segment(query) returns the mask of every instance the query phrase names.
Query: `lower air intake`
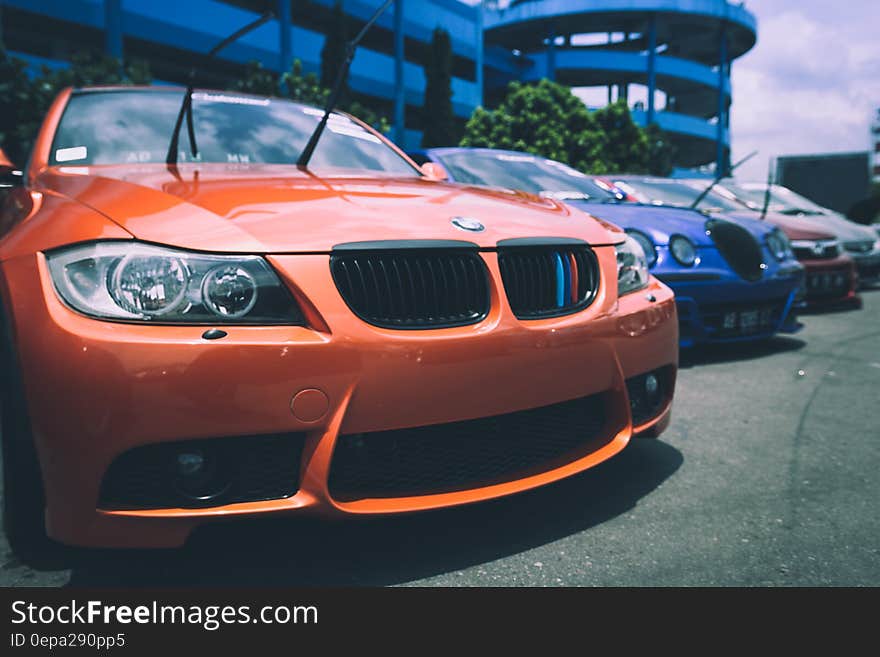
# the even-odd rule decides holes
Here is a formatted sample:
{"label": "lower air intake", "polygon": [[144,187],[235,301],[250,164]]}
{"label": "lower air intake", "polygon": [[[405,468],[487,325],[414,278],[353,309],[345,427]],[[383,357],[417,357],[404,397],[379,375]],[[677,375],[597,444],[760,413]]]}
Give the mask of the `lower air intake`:
{"label": "lower air intake", "polygon": [[115,459],[105,474],[100,491],[98,507],[107,510],[177,508],[199,508],[237,503],[287,498],[295,494],[299,487],[301,454],[304,443],[304,433],[195,440],[147,445],[129,450]]}
{"label": "lower air intake", "polygon": [[611,440],[607,430],[604,395],[594,395],[535,409],[467,421],[388,431],[343,435],[338,438],[331,466],[329,485],[331,495],[339,501],[352,501],[365,498],[387,498],[444,493],[482,487],[523,478],[559,467],[595,451]]}

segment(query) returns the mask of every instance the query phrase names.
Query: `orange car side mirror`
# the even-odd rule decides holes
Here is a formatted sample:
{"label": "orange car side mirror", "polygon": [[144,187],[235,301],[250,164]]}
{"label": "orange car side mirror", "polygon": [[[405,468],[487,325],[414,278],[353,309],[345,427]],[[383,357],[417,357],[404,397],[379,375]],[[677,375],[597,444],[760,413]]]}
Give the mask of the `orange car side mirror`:
{"label": "orange car side mirror", "polygon": [[427,178],[438,181],[444,181],[449,179],[448,171],[440,164],[435,162],[426,162],[421,167],[422,172]]}
{"label": "orange car side mirror", "polygon": [[0,169],[14,169],[15,167],[14,163],[11,161],[2,148],[0,148]]}
{"label": "orange car side mirror", "polygon": [[22,172],[16,169],[14,164],[0,147],[0,189],[6,189],[21,185],[23,182]]}

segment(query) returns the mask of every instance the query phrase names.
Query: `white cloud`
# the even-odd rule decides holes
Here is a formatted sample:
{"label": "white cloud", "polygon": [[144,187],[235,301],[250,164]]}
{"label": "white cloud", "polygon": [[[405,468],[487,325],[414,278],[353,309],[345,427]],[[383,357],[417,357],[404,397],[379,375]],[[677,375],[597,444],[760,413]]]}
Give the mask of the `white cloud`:
{"label": "white cloud", "polygon": [[869,124],[876,108],[880,106],[880,42],[875,31],[880,22],[880,3],[854,1],[847,3],[846,12],[835,9],[827,3],[766,0],[748,7],[757,14],[759,30],[758,42],[754,50],[733,64],[732,154],[734,161],[757,148],[761,154],[742,166],[739,176],[761,179],[765,178],[769,158],[789,154],[865,150],[869,149]]}

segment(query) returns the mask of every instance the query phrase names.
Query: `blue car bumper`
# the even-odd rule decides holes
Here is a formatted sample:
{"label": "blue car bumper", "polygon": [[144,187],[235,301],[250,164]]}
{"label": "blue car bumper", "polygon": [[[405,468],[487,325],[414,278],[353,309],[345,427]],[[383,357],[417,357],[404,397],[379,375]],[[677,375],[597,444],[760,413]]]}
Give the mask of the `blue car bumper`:
{"label": "blue car bumper", "polygon": [[656,271],[656,276],[672,288],[675,294],[680,326],[680,347],[685,348],[701,343],[717,343],[750,341],[764,339],[779,333],[795,333],[803,327],[797,320],[795,310],[801,294],[802,271],[788,277],[751,283],[741,280],[731,280],[725,281],[717,279],[689,280],[679,273],[666,276]]}

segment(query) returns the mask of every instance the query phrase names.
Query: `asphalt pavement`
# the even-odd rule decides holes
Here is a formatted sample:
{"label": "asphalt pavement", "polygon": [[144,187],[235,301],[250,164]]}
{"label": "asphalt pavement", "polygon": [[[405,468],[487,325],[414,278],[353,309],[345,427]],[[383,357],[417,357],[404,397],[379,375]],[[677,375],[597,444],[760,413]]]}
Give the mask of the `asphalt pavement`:
{"label": "asphalt pavement", "polygon": [[470,507],[390,519],[332,523],[300,520],[234,523],[203,529],[183,551],[98,553],[80,557],[72,571],[32,571],[16,561],[0,536],[0,586],[294,586],[298,585],[541,586],[695,586],[880,585],[880,290],[864,292],[865,309],[806,316],[802,333],[751,346],[704,349],[683,355],[671,428],[658,440],[642,439],[605,464],[566,481],[511,498]]}

